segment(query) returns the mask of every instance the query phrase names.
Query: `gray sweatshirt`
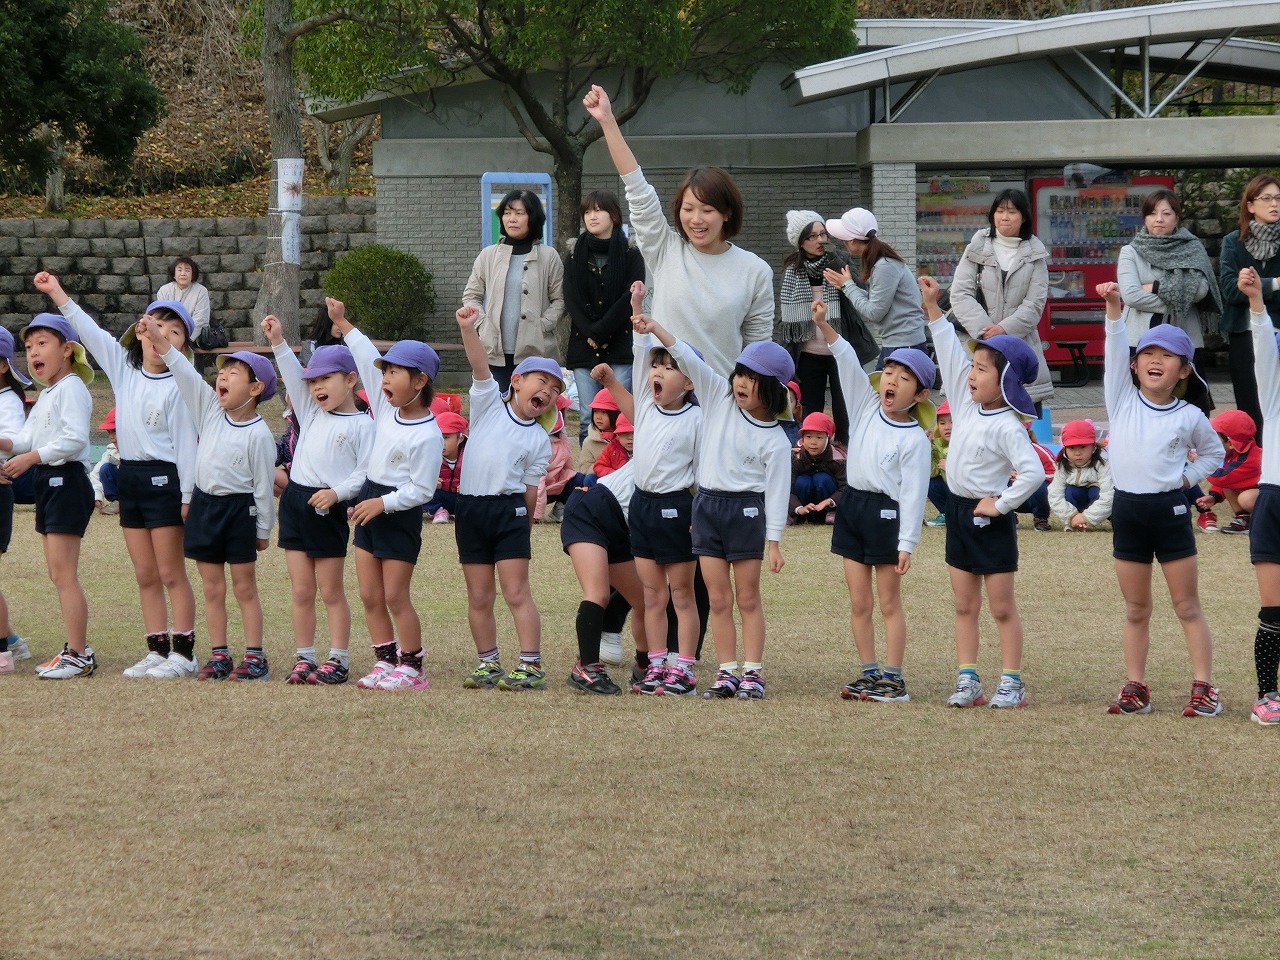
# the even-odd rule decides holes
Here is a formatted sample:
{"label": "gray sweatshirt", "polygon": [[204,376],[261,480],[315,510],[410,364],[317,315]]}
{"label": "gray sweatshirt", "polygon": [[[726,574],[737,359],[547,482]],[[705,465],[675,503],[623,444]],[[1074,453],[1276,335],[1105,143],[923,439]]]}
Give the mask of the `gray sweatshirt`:
{"label": "gray sweatshirt", "polygon": [[877,261],[870,274],[868,288],[864,290],[852,281],[843,285],[843,291],[882,349],[915,346],[925,342],[925,323],[919,288],[911,269],[904,263],[886,257]]}

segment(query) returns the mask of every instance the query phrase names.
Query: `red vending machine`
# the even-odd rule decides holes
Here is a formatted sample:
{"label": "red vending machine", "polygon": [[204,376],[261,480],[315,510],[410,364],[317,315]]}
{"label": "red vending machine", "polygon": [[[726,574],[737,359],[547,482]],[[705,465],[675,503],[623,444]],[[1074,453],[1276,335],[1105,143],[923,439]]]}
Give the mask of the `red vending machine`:
{"label": "red vending machine", "polygon": [[[1117,259],[1121,247],[1128,243],[1142,224],[1141,207],[1146,194],[1161,188],[1172,189],[1173,179],[1161,176],[1122,178],[1110,170],[1091,182],[1068,166],[1065,178],[1039,178],[1031,180],[1034,231],[1049,252],[1049,297],[1040,325],[1041,340],[1046,344],[1045,355],[1049,366],[1063,369],[1062,383],[1081,386],[1090,379],[1090,364],[1100,364],[1103,356],[1105,305],[1095,294],[1097,284],[1115,280]],[[1083,164],[1077,166],[1091,175],[1099,170]]]}

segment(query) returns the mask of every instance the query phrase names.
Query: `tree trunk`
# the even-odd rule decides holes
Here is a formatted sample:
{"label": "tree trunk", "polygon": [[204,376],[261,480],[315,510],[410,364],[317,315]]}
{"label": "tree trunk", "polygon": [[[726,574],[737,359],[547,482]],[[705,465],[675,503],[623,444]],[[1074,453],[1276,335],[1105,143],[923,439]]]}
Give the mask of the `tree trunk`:
{"label": "tree trunk", "polygon": [[343,121],[342,126],[343,135],[335,152],[329,150],[329,136],[333,126],[315,117],[309,117],[315,128],[317,141],[317,151],[321,167],[326,175],[326,184],[329,189],[340,191],[348,187],[355,152],[372,131],[377,115],[370,115],[365,117]]}
{"label": "tree trunk", "polygon": [[[293,0],[265,0],[261,60],[273,160],[302,157],[301,117],[293,67],[293,45],[287,34],[293,23]],[[293,343],[299,341],[299,308],[300,266],[283,262],[280,242],[282,219],[278,210],[278,163],[273,162],[271,183],[269,187],[270,233],[262,274],[262,282],[252,317],[255,341],[266,343],[258,325],[263,317],[273,313],[281,322],[286,339]]]}
{"label": "tree trunk", "polygon": [[[563,259],[566,255],[569,241],[580,236],[582,225],[579,210],[582,194],[583,148],[578,147],[575,155],[568,158],[557,156],[553,172],[555,214],[553,228],[553,244]],[[566,310],[557,328],[557,338],[561,358],[566,355],[571,321]]]}
{"label": "tree trunk", "polygon": [[65,205],[65,172],[64,168],[65,144],[60,133],[47,124],[43,124],[41,134],[44,138],[49,154],[49,165],[46,173],[45,206],[46,212],[55,213],[63,212]]}

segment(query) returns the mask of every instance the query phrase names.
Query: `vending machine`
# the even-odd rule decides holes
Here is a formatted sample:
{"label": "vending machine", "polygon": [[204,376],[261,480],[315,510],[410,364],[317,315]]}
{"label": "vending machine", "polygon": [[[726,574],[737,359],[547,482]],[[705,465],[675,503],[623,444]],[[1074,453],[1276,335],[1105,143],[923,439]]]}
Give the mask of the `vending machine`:
{"label": "vending machine", "polygon": [[1158,189],[1172,189],[1173,179],[1164,176],[1128,177],[1081,164],[1066,169],[1062,178],[1032,179],[1033,230],[1049,252],[1049,296],[1040,326],[1041,340],[1046,344],[1045,357],[1051,367],[1064,368],[1063,383],[1081,385],[1089,381],[1091,365],[1101,364],[1103,352],[1105,305],[1095,292],[1097,284],[1116,280],[1117,255],[1142,225],[1141,207],[1146,195]]}

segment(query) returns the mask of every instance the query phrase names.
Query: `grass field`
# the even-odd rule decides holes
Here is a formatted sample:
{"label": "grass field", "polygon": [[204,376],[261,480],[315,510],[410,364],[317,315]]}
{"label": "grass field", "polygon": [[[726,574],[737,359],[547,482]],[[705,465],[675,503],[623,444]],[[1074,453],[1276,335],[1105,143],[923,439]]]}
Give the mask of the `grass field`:
{"label": "grass field", "polygon": [[[1253,693],[1252,637],[1257,598],[1243,537],[1201,536],[1201,576],[1227,712],[1216,720],[1182,719],[1190,671],[1175,619],[1159,593],[1150,674],[1155,714],[1121,719],[1102,712],[1124,678],[1118,641],[1122,607],[1111,570],[1108,534],[1021,533],[1020,601],[1028,639],[1025,669],[1032,708],[1011,714],[945,709],[955,670],[941,531],[927,529],[905,589],[911,704],[849,704],[836,696],[855,664],[847,623],[847,596],[826,528],[787,531],[784,572],[766,578],[768,700],[752,704],[640,698],[586,699],[563,684],[575,654],[571,623],[579,595],[555,526],[535,529],[535,593],[543,612],[550,689],[525,695],[462,690],[473,656],[451,529],[428,526],[414,595],[424,616],[431,692],[402,695],[284,685],[292,654],[283,555],[273,547],[260,564],[274,680],[242,685],[124,681],[119,672],[140,655],[140,624],[130,568],[113,518],[94,517],[82,564],[100,673],[90,681],[38,682],[28,663],[0,682],[0,841],[9,853],[0,918],[0,958],[789,957],[1261,957],[1274,955],[1274,800],[1267,800],[1278,736],[1246,721]],[[0,563],[15,624],[42,659],[62,644],[29,510],[18,508],[12,550]],[[980,666],[990,683],[999,671],[993,626],[987,623]],[[357,614],[354,667],[370,664],[362,620]]]}

